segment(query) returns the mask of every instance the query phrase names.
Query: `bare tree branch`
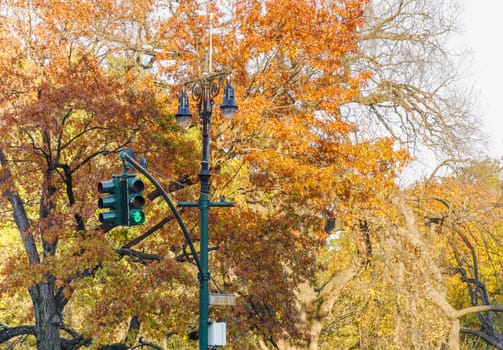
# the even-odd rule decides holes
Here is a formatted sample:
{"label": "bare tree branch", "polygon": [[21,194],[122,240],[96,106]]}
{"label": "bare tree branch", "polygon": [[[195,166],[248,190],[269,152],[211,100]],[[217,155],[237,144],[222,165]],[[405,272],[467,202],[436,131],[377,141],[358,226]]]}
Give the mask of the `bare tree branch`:
{"label": "bare tree branch", "polygon": [[0,343],[2,343],[8,341],[8,340],[18,336],[25,335],[36,335],[36,333],[35,326],[30,326],[26,325],[24,326],[8,327],[2,324],[0,327]]}

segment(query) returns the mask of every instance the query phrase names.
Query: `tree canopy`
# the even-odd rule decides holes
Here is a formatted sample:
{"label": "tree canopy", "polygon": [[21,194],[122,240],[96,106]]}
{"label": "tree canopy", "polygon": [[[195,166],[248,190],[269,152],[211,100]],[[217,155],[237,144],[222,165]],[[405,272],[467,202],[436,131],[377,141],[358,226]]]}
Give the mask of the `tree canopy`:
{"label": "tree canopy", "polygon": [[[212,307],[210,317],[227,321],[228,348],[342,348],[460,348],[460,333],[503,349],[499,313],[501,309],[501,170],[497,162],[486,161],[461,168],[449,178],[424,180],[405,190],[397,186],[397,174],[412,161],[419,143],[448,157],[470,154],[460,146],[461,133],[474,128],[468,100],[452,98],[454,72],[436,58],[445,53],[442,39],[453,28],[435,8],[435,1],[296,0],[184,1],[139,0],[125,1],[35,1],[5,0],[0,6],[0,116],[1,206],[0,343],[42,349],[67,349],[194,348],[197,335],[197,272],[192,254],[171,212],[153,188],[147,185],[146,224],[135,227],[111,227],[98,222],[96,183],[124,170],[118,152],[127,148],[146,159],[149,170],[177,202],[196,198],[202,135],[196,115],[188,131],[176,126],[174,114],[182,83],[199,75],[211,42],[211,70],[231,69],[240,113],[232,122],[212,112],[211,147],[211,200],[227,197],[237,204],[231,209],[210,210],[210,291],[236,294],[238,303],[232,308]],[[199,240],[197,211],[190,209],[179,210],[194,242]],[[428,67],[423,57],[435,63]]]}

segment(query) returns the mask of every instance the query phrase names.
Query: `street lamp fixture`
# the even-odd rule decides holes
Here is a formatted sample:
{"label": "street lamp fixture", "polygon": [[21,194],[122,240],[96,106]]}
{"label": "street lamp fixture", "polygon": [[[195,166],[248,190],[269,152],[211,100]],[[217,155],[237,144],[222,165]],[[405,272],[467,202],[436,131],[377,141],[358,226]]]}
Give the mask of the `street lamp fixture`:
{"label": "street lamp fixture", "polygon": [[232,120],[234,117],[236,113],[238,108],[235,101],[234,96],[234,90],[230,83],[228,79],[226,87],[224,89],[224,96],[222,104],[220,107],[223,117],[228,120]]}
{"label": "street lamp fixture", "polygon": [[176,121],[178,125],[182,128],[187,129],[190,125],[192,120],[192,116],[189,109],[188,98],[187,93],[183,90],[179,98],[178,110],[175,116]]}
{"label": "street lamp fixture", "polygon": [[209,55],[207,51],[202,76],[193,80],[184,83],[179,100],[178,110],[175,116],[177,124],[181,127],[186,128],[190,126],[192,120],[192,116],[189,110],[188,91],[198,105],[198,113],[202,123],[202,151],[201,170],[198,175],[200,180],[200,196],[198,202],[181,202],[177,204],[182,207],[198,207],[200,211],[200,270],[198,274],[199,286],[199,350],[208,350],[208,323],[209,301],[209,285],[210,275],[208,267],[208,216],[210,207],[231,207],[233,203],[224,201],[214,202],[209,201],[210,181],[210,130],[211,118],[214,101],[220,90],[220,84],[226,80],[224,91],[223,102],[220,108],[225,119],[231,120],[235,115],[238,109],[234,97],[234,90],[230,84],[229,77],[231,72],[227,71],[216,73],[212,73],[209,66]]}
{"label": "street lamp fixture", "polygon": [[227,82],[224,91],[223,100],[220,109],[224,118],[228,120],[232,120],[237,112],[238,108],[235,101],[234,94],[234,88],[231,86],[229,77],[230,71],[212,74],[208,72],[203,72],[203,77],[186,82],[183,87],[182,92],[179,97],[178,106],[178,110],[175,115],[176,123],[184,129],[189,127],[192,121],[192,115],[189,109],[188,95],[185,88],[188,88],[192,93],[193,97],[198,103],[198,112],[203,122],[203,131],[204,129],[205,119],[210,119],[214,102],[213,98],[217,95],[220,89],[220,84],[227,76]]}

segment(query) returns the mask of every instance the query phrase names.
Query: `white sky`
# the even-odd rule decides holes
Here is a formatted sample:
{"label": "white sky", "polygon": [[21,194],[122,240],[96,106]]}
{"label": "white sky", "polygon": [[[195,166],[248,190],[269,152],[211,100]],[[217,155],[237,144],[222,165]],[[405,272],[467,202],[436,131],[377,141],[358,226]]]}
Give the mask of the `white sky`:
{"label": "white sky", "polygon": [[461,19],[461,40],[473,52],[473,62],[472,67],[473,75],[471,79],[474,84],[475,92],[478,96],[480,104],[479,112],[483,119],[484,127],[491,137],[490,142],[490,156],[500,159],[503,155],[503,0],[461,0],[463,11]]}

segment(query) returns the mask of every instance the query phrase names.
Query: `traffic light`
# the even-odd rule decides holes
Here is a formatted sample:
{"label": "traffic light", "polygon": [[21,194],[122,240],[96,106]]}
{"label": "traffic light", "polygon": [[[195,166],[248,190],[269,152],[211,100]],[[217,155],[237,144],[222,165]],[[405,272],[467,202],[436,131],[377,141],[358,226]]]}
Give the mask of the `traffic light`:
{"label": "traffic light", "polygon": [[117,175],[113,175],[113,179],[99,182],[98,185],[98,192],[108,194],[108,196],[100,197],[98,201],[98,207],[101,209],[109,209],[109,212],[101,212],[99,215],[99,220],[101,223],[113,225],[120,225],[123,217],[123,188],[121,185],[120,177]]}
{"label": "traffic light", "polygon": [[143,211],[145,200],[142,194],[144,188],[144,184],[136,175],[125,173],[121,175],[113,175],[113,179],[99,182],[98,185],[98,192],[109,194],[98,199],[98,207],[101,209],[109,209],[109,211],[99,213],[99,219],[101,223],[113,225],[131,226],[142,225],[145,221],[145,215]]}
{"label": "traffic light", "polygon": [[140,225],[145,222],[145,215],[143,209],[145,203],[145,199],[142,195],[144,188],[144,184],[136,175],[128,174],[127,185],[128,201],[127,205],[128,213],[127,217],[128,219],[127,226],[131,226]]}

